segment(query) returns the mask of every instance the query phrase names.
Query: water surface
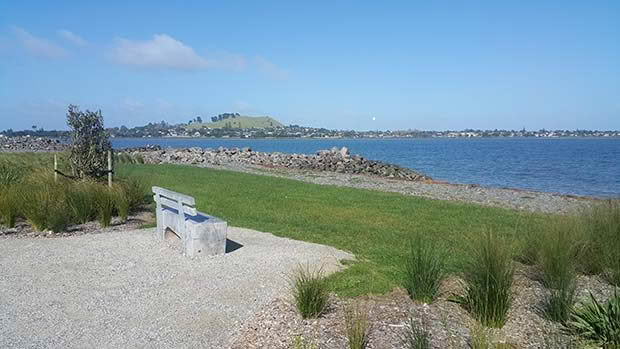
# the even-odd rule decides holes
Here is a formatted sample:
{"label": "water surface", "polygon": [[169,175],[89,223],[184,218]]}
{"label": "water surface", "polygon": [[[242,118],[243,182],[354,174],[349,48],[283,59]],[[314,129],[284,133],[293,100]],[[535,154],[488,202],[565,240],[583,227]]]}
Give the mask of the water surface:
{"label": "water surface", "polygon": [[455,183],[478,184],[485,186],[518,188],[557,193],[605,197],[620,197],[620,138],[508,138],[452,139],[441,138],[427,139],[216,139],[191,138],[134,138],[128,139],[113,139],[114,148],[132,147],[156,144],[165,147],[201,147],[206,148],[229,147],[250,147],[257,151],[313,154],[318,150],[346,146],[352,153],[361,155],[369,159],[385,161],[418,170],[436,179]]}

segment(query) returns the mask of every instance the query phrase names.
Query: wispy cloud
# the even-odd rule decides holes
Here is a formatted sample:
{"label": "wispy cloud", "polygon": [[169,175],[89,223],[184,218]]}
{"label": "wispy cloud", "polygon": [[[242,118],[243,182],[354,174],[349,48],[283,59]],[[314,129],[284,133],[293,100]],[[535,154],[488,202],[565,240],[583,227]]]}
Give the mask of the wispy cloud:
{"label": "wispy cloud", "polygon": [[212,66],[212,62],[197,54],[194,49],[180,41],[173,38],[165,34],[155,34],[151,40],[143,41],[135,41],[122,38],[116,39],[115,44],[110,53],[110,57],[118,63],[122,64],[145,67],[164,68],[187,70],[203,69]]}
{"label": "wispy cloud", "polygon": [[244,70],[247,66],[247,59],[242,55],[228,52],[224,51],[217,51],[214,55],[209,55],[212,66],[220,68],[229,69],[239,71]]}
{"label": "wispy cloud", "polygon": [[69,41],[74,44],[79,46],[83,46],[87,44],[87,41],[80,36],[68,30],[64,29],[61,29],[57,31],[57,32],[59,36]]}
{"label": "wispy cloud", "polygon": [[269,61],[262,57],[258,56],[255,60],[258,70],[272,79],[283,80],[287,79],[289,76],[289,72],[286,70]]}
{"label": "wispy cloud", "polygon": [[69,51],[48,40],[36,36],[32,34],[20,27],[13,26],[12,29],[17,39],[23,47],[32,53],[41,56],[48,58],[61,58],[67,56]]}

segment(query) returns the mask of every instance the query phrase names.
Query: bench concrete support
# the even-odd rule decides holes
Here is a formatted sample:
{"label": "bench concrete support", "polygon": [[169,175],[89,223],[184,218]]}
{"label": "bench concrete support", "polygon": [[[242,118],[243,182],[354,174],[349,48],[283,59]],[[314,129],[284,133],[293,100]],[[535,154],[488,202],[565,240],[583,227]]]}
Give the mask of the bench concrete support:
{"label": "bench concrete support", "polygon": [[193,258],[208,255],[216,255],[225,253],[227,232],[227,222],[196,210],[194,198],[189,196],[158,187],[152,187],[156,204],[157,236],[164,241],[165,237],[166,229],[172,230],[183,242],[184,254],[189,257]]}

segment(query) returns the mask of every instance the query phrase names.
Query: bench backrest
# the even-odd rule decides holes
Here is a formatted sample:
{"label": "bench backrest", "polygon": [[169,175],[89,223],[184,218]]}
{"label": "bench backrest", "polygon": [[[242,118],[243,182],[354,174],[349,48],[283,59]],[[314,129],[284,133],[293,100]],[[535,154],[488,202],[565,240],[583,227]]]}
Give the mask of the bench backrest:
{"label": "bench backrest", "polygon": [[155,195],[155,200],[158,206],[158,210],[160,206],[165,206],[177,210],[179,215],[185,216],[185,214],[193,216],[197,216],[197,212],[195,206],[195,200],[193,197],[179,193],[159,187],[153,186],[152,190]]}

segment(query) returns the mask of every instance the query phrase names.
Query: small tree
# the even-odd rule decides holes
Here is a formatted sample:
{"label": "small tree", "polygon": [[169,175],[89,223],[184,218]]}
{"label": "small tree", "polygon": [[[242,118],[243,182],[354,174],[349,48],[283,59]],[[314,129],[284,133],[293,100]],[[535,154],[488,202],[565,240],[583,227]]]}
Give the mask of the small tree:
{"label": "small tree", "polygon": [[72,144],[70,157],[72,169],[75,176],[79,178],[89,177],[92,178],[99,178],[106,174],[107,159],[106,152],[112,149],[111,143],[108,135],[103,126],[103,118],[100,110],[96,112],[92,112],[88,110],[84,112],[80,111],[78,107],[74,105],[69,105],[67,115],[67,123],[72,131]]}

